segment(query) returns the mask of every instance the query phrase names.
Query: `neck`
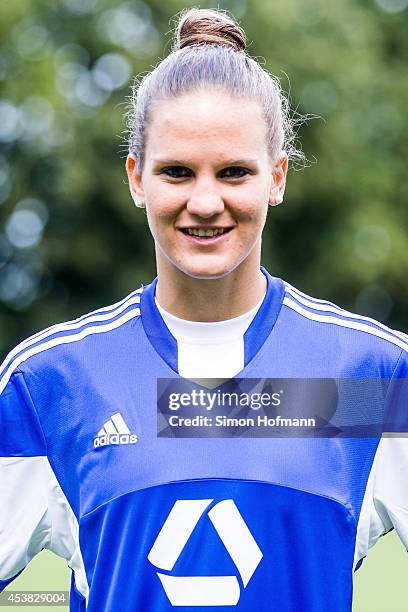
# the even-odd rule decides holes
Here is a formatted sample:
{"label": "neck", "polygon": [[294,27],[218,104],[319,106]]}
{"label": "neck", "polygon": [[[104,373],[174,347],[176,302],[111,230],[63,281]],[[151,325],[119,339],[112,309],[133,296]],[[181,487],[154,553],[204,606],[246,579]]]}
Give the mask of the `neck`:
{"label": "neck", "polygon": [[260,269],[260,257],[255,263],[245,260],[234,270],[222,278],[210,279],[199,279],[189,276],[173,266],[170,262],[157,258],[158,281],[156,289],[156,297],[161,307],[171,314],[180,318],[191,321],[210,322],[221,321],[237,317],[251,310],[261,299],[266,289],[267,281]]}

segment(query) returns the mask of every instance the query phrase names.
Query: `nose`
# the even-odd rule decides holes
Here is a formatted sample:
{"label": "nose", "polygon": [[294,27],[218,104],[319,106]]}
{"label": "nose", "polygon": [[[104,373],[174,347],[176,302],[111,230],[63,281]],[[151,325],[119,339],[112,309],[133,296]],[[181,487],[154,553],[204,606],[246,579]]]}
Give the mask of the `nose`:
{"label": "nose", "polygon": [[206,219],[223,212],[224,208],[224,202],[220,192],[219,186],[216,185],[214,181],[209,178],[203,178],[202,180],[197,181],[190,195],[187,205],[187,209],[189,213]]}

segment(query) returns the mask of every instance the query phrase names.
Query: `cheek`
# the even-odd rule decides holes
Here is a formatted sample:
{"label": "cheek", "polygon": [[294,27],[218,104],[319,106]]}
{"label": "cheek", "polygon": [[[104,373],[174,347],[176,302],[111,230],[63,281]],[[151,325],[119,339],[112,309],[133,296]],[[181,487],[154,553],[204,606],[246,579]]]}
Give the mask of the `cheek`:
{"label": "cheek", "polygon": [[255,219],[257,217],[262,217],[267,209],[269,197],[268,185],[263,181],[250,183],[241,191],[232,192],[229,194],[229,198],[233,205],[235,213],[243,217]]}
{"label": "cheek", "polygon": [[176,214],[180,207],[180,202],[183,202],[182,194],[174,189],[169,188],[165,185],[153,185],[146,193],[146,206],[148,210],[148,214],[158,222],[165,222],[171,219]]}
{"label": "cheek", "polygon": [[258,196],[256,196],[251,199],[243,201],[237,202],[234,208],[237,216],[241,221],[252,225],[253,226],[257,226],[263,223],[266,217],[268,206],[268,200]]}
{"label": "cheek", "polygon": [[152,197],[146,198],[146,207],[147,215],[151,223],[158,225],[162,225],[166,223],[170,223],[173,218],[174,220],[174,208],[170,199],[162,194],[157,193],[149,195]]}

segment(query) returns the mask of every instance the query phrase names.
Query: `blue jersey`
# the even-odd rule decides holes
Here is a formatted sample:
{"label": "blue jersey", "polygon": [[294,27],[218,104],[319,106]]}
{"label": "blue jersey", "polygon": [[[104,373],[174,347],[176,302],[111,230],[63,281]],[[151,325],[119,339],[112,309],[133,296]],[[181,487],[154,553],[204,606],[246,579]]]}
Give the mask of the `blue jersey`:
{"label": "blue jersey", "polygon": [[[177,342],[166,326],[153,299],[157,279],[117,303],[47,329],[18,344],[1,365],[0,400],[0,463],[2,494],[0,500],[0,584],[3,588],[17,576],[37,552],[46,547],[65,559],[72,570],[70,611],[129,611],[213,610],[309,612],[322,611],[351,612],[353,572],[379,537],[394,527],[407,547],[408,540],[408,450],[406,438],[362,437],[158,437],[157,378],[179,379]],[[333,304],[307,296],[262,268],[268,282],[265,298],[244,335],[244,365],[239,378],[403,379],[408,377],[407,336],[370,319],[346,311]]]}

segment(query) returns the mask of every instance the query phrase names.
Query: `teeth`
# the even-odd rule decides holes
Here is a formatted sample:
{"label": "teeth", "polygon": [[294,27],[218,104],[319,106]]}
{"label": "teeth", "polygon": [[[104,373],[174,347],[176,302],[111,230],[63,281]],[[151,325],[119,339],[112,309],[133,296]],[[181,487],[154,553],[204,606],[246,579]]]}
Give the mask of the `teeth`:
{"label": "teeth", "polygon": [[217,228],[213,230],[211,229],[203,230],[205,229],[197,229],[187,228],[187,232],[191,235],[193,235],[203,237],[211,237],[215,236],[224,232],[224,228]]}

